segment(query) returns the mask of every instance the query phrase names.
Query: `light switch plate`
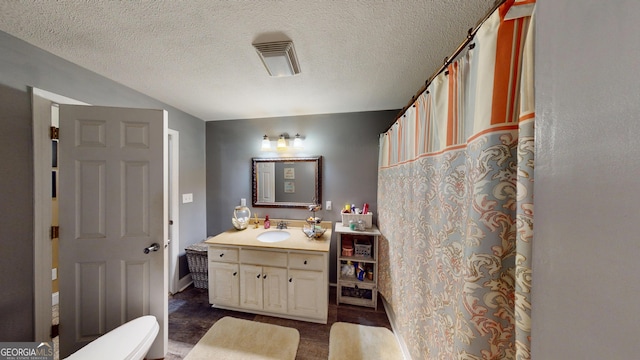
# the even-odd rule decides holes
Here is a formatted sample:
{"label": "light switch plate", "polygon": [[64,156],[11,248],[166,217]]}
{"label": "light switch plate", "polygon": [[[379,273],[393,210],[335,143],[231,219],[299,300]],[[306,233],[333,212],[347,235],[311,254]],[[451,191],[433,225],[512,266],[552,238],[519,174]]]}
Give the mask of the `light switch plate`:
{"label": "light switch plate", "polygon": [[325,205],[326,210],[332,210],[332,202],[330,201],[326,201],[326,207]]}
{"label": "light switch plate", "polygon": [[193,202],[193,195],[192,193],[188,193],[186,194],[182,194],[182,202],[185,203],[189,203]]}
{"label": "light switch plate", "polygon": [[246,206],[246,198],[241,198],[241,206]]}

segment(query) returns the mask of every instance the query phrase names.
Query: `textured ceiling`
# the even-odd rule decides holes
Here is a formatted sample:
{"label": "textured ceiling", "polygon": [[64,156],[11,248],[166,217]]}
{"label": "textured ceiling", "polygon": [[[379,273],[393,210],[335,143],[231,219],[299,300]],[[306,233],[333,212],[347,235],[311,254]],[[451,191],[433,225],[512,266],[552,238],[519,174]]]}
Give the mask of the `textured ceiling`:
{"label": "textured ceiling", "polygon": [[[13,0],[0,2],[0,30],[204,120],[219,120],[396,109],[402,108],[465,38],[468,29],[474,26],[493,6],[494,0],[288,0],[237,1],[205,0],[166,1],[44,0],[37,1]],[[301,68],[301,74],[291,77],[269,77],[251,43],[292,39]]]}

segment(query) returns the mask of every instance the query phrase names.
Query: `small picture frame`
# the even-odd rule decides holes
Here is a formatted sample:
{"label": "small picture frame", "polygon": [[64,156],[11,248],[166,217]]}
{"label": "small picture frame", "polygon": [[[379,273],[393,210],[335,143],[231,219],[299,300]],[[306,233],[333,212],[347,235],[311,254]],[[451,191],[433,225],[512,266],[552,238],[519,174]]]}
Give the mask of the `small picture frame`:
{"label": "small picture frame", "polygon": [[289,168],[284,168],[284,179],[291,179],[291,180],[295,179],[295,168],[291,167]]}
{"label": "small picture frame", "polygon": [[284,192],[287,193],[295,193],[295,182],[291,181],[285,181],[284,184]]}

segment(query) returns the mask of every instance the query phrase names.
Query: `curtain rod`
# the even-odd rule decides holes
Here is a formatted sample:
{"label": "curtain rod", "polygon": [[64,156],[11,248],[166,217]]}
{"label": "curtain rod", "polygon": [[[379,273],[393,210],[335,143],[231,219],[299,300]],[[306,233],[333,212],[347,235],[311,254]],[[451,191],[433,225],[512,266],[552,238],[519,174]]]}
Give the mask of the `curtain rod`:
{"label": "curtain rod", "polygon": [[477,23],[475,27],[469,29],[466,38],[450,56],[444,59],[443,63],[437,71],[431,75],[425,83],[416,94],[412,97],[410,101],[406,106],[402,108],[398,115],[395,117],[394,121],[383,133],[387,132],[396,124],[398,119],[405,113],[408,108],[414,104],[416,99],[426,90],[433,80],[437,76],[445,70],[452,60],[456,58],[462,51],[473,39],[478,30],[491,15],[502,5],[509,0],[496,0],[493,6],[487,14]]}

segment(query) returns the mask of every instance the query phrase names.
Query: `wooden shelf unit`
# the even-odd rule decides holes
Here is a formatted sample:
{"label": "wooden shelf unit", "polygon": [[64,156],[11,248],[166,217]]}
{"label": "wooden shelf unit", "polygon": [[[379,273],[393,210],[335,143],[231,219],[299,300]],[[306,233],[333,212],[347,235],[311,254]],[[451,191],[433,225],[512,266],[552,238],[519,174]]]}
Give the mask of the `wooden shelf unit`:
{"label": "wooden shelf unit", "polygon": [[[377,288],[378,270],[378,238],[381,234],[375,225],[370,228],[363,231],[352,230],[347,226],[343,226],[343,223],[336,223],[334,231],[337,235],[337,283],[336,300],[338,305],[342,303],[377,308]],[[350,261],[353,267],[357,263],[363,263],[365,269],[371,269],[373,273],[372,279],[367,279],[365,275],[364,280],[360,280],[354,275],[346,275],[342,273],[343,265],[348,264]],[[371,256],[355,256],[356,240],[368,240],[371,245]],[[354,256],[344,256],[342,251],[343,242],[348,239],[352,240],[354,247]]]}

